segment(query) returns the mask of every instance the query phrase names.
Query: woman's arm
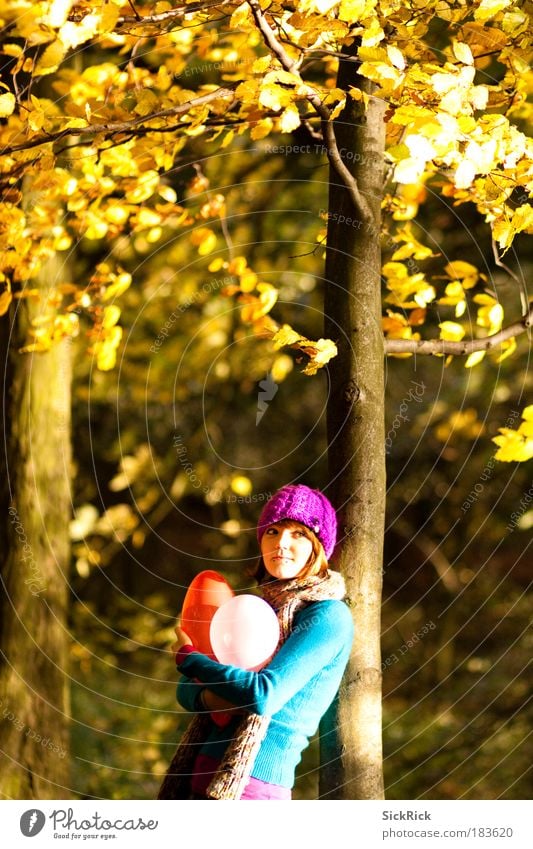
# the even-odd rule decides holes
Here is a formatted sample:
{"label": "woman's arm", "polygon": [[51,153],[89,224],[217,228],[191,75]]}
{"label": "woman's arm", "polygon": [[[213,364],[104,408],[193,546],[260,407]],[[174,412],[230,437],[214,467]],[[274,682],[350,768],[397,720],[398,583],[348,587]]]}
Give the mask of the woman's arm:
{"label": "woman's arm", "polygon": [[[189,712],[197,712],[201,711],[216,712],[223,711],[227,712],[242,713],[242,708],[237,708],[235,704],[223,698],[207,688],[203,683],[183,675],[178,685],[176,694],[178,702]],[[185,646],[192,647],[192,642],[186,633],[180,626],[175,626],[176,640],[170,649],[176,654]]]}
{"label": "woman's arm", "polygon": [[338,661],[340,654],[347,661],[353,637],[353,626],[350,612],[344,603],[333,600],[312,603],[295,617],[295,626],[290,636],[268,665],[260,672],[252,672],[216,662],[197,652],[187,649],[180,651],[177,658],[179,671],[199,679],[215,694],[254,713],[272,715],[278,711],[315,675],[323,668]]}

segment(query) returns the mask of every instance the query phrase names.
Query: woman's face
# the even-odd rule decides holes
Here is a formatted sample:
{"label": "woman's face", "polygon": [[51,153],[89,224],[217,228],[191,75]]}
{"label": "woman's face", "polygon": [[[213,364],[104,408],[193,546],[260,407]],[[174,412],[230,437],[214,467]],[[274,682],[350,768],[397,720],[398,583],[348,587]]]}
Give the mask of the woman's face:
{"label": "woman's face", "polygon": [[261,553],[266,569],[271,576],[279,580],[289,580],[299,576],[306,565],[313,551],[312,541],[306,536],[304,527],[286,527],[282,523],[270,525],[261,538]]}

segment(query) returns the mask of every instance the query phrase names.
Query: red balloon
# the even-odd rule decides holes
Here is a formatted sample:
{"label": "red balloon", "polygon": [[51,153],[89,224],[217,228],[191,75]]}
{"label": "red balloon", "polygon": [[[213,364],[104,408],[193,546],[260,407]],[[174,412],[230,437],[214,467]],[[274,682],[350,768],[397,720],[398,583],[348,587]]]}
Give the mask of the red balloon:
{"label": "red balloon", "polygon": [[213,570],[204,570],[193,579],[187,591],[182,610],[180,626],[192,640],[195,648],[212,659],[216,660],[210,640],[210,626],[212,618],[218,609],[229,600],[234,597],[234,592],[223,576]]}

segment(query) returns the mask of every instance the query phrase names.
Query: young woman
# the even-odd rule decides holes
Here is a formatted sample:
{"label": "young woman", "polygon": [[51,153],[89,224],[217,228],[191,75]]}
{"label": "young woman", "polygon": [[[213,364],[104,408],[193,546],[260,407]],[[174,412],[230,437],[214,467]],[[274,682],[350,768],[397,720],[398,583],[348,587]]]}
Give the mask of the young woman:
{"label": "young woman", "polygon": [[296,765],[322,717],[336,695],[350,652],[353,636],[352,615],[343,601],[345,590],[343,577],[327,568],[336,540],[335,509],[322,493],[302,485],[289,485],[280,490],[266,503],[259,520],[257,532],[261,553],[258,569],[263,598],[270,603],[279,618],[281,637],[275,656],[257,673],[219,663],[196,651],[188,635],[177,626],[173,649],[182,678],[177,688],[177,698],[184,708],[197,714],[185,734],[161,788],[159,798],[249,799],[290,800]]}

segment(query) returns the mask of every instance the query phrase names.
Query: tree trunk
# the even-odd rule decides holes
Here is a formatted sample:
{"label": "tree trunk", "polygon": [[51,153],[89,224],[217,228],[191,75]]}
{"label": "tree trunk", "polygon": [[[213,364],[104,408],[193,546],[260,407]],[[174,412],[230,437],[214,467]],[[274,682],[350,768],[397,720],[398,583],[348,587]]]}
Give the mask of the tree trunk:
{"label": "tree trunk", "polygon": [[[384,119],[385,103],[370,96],[366,111],[361,101],[350,100],[334,126],[338,147],[369,208],[370,217],[364,220],[335,172],[331,170],[326,264],[325,335],[337,341],[339,354],[330,364],[330,396],[328,406],[328,451],[331,497],[339,513],[339,544],[335,558],[346,582],[355,625],[354,648],[338,699],[321,725],[322,759],[320,794],[323,798],[352,799],[383,799],[381,723],[380,619],[383,540],[386,492],[384,406],[384,359],[381,323],[381,268],[380,231],[385,142]],[[371,95],[371,83],[356,76],[353,62],[340,62],[338,86],[345,90],[354,85]]]}
{"label": "tree trunk", "polygon": [[[44,308],[27,299],[13,301],[8,314],[0,318],[0,363],[4,377],[3,402],[0,431],[2,449],[0,462],[0,797],[10,799],[51,799],[68,797],[68,714],[67,663],[68,641],[66,609],[69,554],[68,525],[71,507],[70,480],[71,461],[70,432],[71,346],[65,340],[47,353],[20,354],[18,350],[27,340],[27,331],[31,317]],[[49,279],[53,277],[51,263],[46,268]]]}

